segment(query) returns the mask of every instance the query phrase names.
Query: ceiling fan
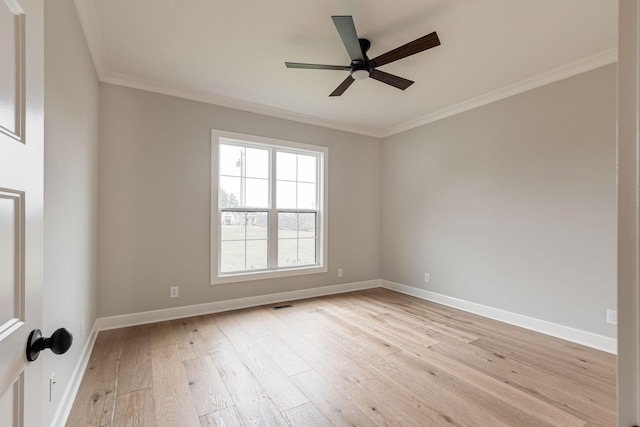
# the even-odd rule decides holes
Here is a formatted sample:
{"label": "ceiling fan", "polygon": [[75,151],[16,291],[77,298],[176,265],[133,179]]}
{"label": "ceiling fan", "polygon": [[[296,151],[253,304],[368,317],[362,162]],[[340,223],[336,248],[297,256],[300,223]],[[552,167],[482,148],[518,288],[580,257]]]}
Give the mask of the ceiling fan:
{"label": "ceiling fan", "polygon": [[370,40],[358,38],[352,16],[331,16],[352,63],[347,66],[312,64],[285,62],[286,68],[293,68],[349,71],[350,75],[328,96],[340,96],[356,80],[361,80],[369,77],[400,89],[404,90],[415,82],[376,69],[378,67],[440,45],[439,39],[435,31],[431,33],[381,55],[373,59],[369,59],[366,54],[371,45]]}

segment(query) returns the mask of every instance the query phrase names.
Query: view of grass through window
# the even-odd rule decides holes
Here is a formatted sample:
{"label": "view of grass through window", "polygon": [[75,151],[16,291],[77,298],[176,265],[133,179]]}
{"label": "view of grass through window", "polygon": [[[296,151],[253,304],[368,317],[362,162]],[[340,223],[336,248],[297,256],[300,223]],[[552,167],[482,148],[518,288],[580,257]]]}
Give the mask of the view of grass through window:
{"label": "view of grass through window", "polygon": [[319,158],[318,154],[297,151],[284,147],[262,146],[230,140],[221,142],[219,146],[219,181],[218,198],[220,225],[220,273],[234,273],[246,271],[268,270],[318,265],[318,221],[319,193],[318,176]]}

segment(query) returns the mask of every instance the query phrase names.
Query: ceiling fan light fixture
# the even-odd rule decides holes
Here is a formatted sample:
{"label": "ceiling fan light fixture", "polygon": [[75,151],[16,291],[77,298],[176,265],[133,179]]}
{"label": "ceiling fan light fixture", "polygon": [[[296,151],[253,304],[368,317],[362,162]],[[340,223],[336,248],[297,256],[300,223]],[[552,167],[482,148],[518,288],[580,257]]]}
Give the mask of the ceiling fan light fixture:
{"label": "ceiling fan light fixture", "polygon": [[362,80],[368,78],[370,75],[370,71],[367,69],[356,69],[351,72],[351,77],[356,80]]}

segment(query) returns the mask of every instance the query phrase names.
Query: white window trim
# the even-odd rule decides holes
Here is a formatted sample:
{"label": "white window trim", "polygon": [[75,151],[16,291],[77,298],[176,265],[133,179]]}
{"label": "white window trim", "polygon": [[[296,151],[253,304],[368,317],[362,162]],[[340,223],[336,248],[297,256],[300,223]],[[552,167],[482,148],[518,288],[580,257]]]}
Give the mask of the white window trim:
{"label": "white window trim", "polygon": [[[320,273],[327,273],[328,267],[328,147],[318,146],[295,142],[239,133],[223,131],[213,129],[211,144],[211,211],[210,216],[211,220],[210,263],[210,281],[211,285],[269,279]],[[218,201],[219,142],[220,138],[243,141],[250,143],[261,144],[322,153],[319,170],[322,174],[322,179],[318,181],[321,188],[320,206],[318,210],[320,218],[318,222],[319,230],[318,234],[321,238],[318,265],[286,268],[275,270],[250,272],[252,271],[229,274],[219,274],[220,250],[220,243],[219,239],[221,222]]]}

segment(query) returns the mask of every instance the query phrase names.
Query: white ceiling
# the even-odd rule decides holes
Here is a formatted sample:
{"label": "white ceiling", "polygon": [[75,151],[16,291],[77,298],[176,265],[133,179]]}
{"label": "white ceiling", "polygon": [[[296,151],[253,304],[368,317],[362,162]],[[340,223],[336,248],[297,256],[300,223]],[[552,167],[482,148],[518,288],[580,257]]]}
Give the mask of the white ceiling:
{"label": "white ceiling", "polygon": [[[99,78],[102,81],[380,137],[390,135],[483,104],[613,62],[617,51],[617,0],[364,0],[75,0]],[[327,96],[349,75],[344,71],[286,69],[284,61],[339,65],[348,65],[350,61],[331,19],[331,15],[353,15],[359,37],[371,40],[370,58],[437,30],[442,45],[381,67],[385,71],[415,81],[414,85],[402,91],[371,79],[356,82],[340,97]]]}

